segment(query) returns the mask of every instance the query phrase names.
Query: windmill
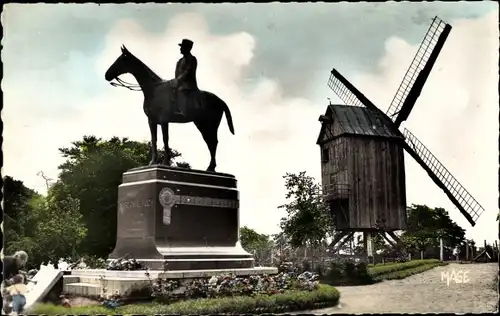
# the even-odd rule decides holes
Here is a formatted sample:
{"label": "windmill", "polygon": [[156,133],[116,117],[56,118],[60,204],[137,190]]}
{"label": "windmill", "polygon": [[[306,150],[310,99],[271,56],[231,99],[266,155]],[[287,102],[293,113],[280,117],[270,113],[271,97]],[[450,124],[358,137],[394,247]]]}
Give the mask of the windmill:
{"label": "windmill", "polygon": [[[407,129],[399,130],[401,123],[407,119],[417,100],[428,77],[451,30],[450,25],[435,16],[386,113],[384,113],[335,69],[332,70],[328,85],[345,105],[329,105],[325,114],[318,118],[322,125],[317,144],[321,147],[323,195],[335,220],[336,227],[339,232],[332,243],[337,249],[357,232],[363,232],[365,236],[365,248],[370,252],[370,234],[374,232],[384,232],[397,241],[394,231],[406,229],[406,200],[404,158],[404,149],[424,169],[437,186],[443,190],[450,200],[469,222],[473,227],[484,209],[417,137]],[[383,235],[392,244],[391,240]]]}

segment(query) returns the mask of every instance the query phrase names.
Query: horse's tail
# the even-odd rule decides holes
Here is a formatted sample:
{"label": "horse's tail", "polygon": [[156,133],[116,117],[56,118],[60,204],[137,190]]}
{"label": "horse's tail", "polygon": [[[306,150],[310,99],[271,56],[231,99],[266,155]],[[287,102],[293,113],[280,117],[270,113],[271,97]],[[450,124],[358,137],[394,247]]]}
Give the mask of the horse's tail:
{"label": "horse's tail", "polygon": [[226,103],[220,98],[218,98],[221,104],[226,117],[230,132],[234,135],[235,134],[234,129],[231,113]]}

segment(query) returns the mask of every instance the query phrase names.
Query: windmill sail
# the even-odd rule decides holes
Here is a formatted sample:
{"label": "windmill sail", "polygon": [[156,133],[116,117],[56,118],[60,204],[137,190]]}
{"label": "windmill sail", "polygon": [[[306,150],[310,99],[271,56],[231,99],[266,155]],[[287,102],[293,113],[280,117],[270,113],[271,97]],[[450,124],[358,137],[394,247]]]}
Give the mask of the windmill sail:
{"label": "windmill sail", "polygon": [[[364,103],[355,95],[362,95],[355,87],[351,84],[335,69],[332,69],[330,77],[328,81],[328,85],[339,98],[341,100],[347,105],[359,106],[362,107]],[[363,94],[362,99],[365,98]]]}
{"label": "windmill sail", "polygon": [[424,38],[394,97],[386,113],[395,123],[398,128],[400,124],[407,119],[421,92],[423,87],[442,48],[451,30],[451,26],[442,21],[437,17],[435,17]]}
{"label": "windmill sail", "polygon": [[398,129],[392,123],[388,117],[366,97],[358,90],[344,77],[335,69],[332,69],[330,77],[328,83],[328,85],[333,91],[346,105],[363,106],[363,105],[371,111],[374,116],[383,122],[385,122],[388,128],[392,129],[393,131],[402,136]]}
{"label": "windmill sail", "polygon": [[484,210],[483,208],[471,195],[456,179],[439,161],[409,130],[404,129],[403,134],[405,137],[405,148],[410,155],[425,169],[431,178],[446,194],[453,203],[470,223],[474,227],[476,221]]}

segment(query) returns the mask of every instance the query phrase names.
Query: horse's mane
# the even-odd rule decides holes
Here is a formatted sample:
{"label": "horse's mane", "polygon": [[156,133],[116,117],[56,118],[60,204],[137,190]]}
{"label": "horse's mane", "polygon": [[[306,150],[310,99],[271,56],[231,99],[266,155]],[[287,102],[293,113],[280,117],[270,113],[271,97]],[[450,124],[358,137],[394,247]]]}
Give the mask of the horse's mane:
{"label": "horse's mane", "polygon": [[129,51],[127,49],[127,55],[128,55],[140,65],[146,69],[146,70],[150,75],[152,77],[156,80],[160,81],[164,80],[159,76],[152,70],[143,62]]}

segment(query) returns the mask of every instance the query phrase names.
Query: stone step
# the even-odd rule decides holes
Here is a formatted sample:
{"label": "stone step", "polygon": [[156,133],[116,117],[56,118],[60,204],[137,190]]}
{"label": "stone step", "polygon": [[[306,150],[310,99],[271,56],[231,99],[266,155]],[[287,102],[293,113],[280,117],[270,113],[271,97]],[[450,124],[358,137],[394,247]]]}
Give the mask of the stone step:
{"label": "stone step", "polygon": [[[89,276],[83,276],[78,278],[78,282],[64,284],[64,293],[69,294],[87,296],[100,295],[104,289],[108,293],[115,293],[117,292],[121,294],[130,293],[130,291],[137,290],[150,286],[150,281],[146,279],[132,278],[122,278],[118,277],[104,278]],[[88,287],[90,290],[82,290],[81,287]],[[98,289],[97,292],[92,289]]]}
{"label": "stone step", "polygon": [[77,276],[67,275],[63,275],[63,285],[69,284],[72,283],[78,283],[80,282],[80,278]]}
{"label": "stone step", "polygon": [[64,285],[63,291],[65,294],[69,294],[78,295],[86,297],[97,297],[101,295],[102,289],[100,285],[89,283],[83,283],[79,282],[81,283],[71,283]]}

